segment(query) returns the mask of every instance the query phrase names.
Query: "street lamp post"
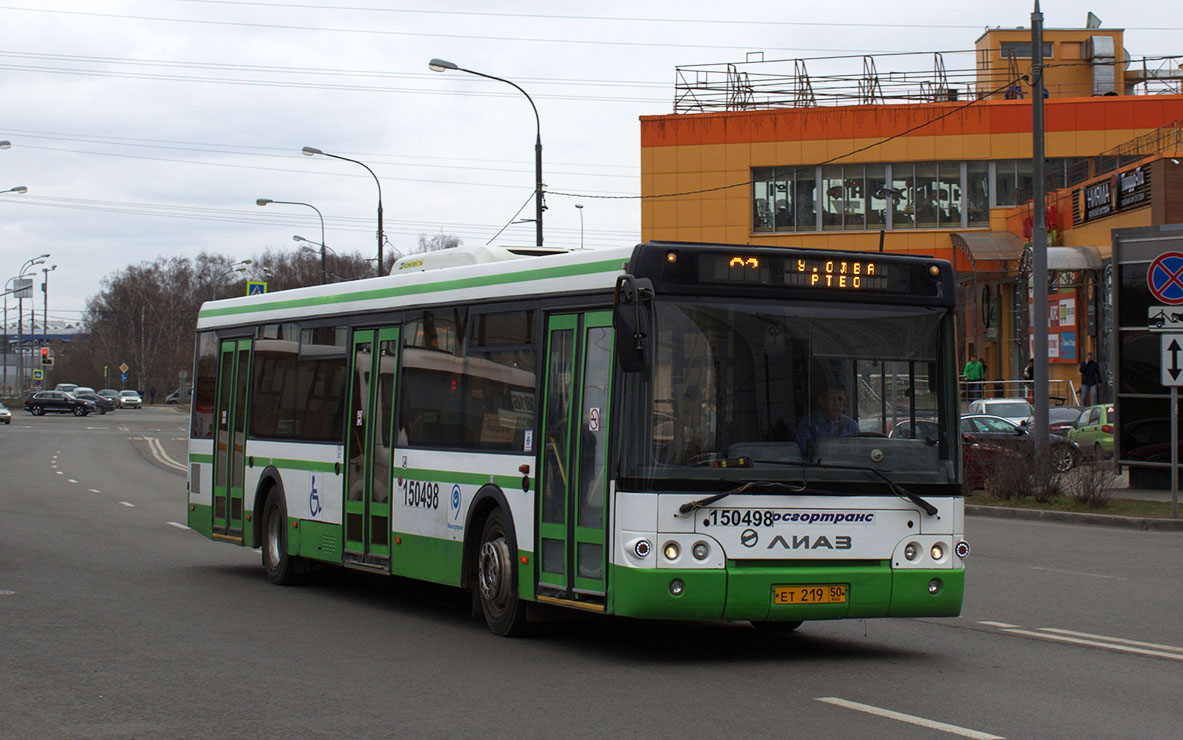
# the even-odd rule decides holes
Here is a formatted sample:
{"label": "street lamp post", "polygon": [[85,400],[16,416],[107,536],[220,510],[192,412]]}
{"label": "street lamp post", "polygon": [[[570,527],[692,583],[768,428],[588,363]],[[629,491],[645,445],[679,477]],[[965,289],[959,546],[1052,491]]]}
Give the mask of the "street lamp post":
{"label": "street lamp post", "polygon": [[56,264],[46,268],[42,268],[43,276],[42,290],[43,294],[43,346],[47,346],[47,337],[48,315],[47,311],[48,301],[47,284],[48,286],[48,274],[58,268]]}
{"label": "street lamp post", "polygon": [[535,169],[535,196],[536,246],[542,247],[543,243],[543,192],[544,186],[542,176],[542,147],[540,133],[540,119],[536,105],[528,93],[518,85],[510,80],[460,67],[454,63],[442,59],[434,58],[429,63],[429,67],[432,71],[441,72],[451,70],[464,72],[472,75],[502,82],[512,86],[524,95],[532,107],[536,120]]}
{"label": "street lamp post", "polygon": [[272,199],[259,198],[256,202],[258,206],[264,206],[270,204],[285,204],[306,206],[316,211],[320,219],[321,231],[321,284],[327,284],[327,269],[325,251],[325,239],[324,220],[320,210],[311,204],[303,202],[285,201],[272,200]]}
{"label": "street lamp post", "polygon": [[583,250],[584,248],[584,232],[583,209],[584,206],[581,204],[575,204],[575,208],[578,209],[580,218],[580,249]]}
{"label": "street lamp post", "polygon": [[249,265],[252,264],[252,260],[246,259],[232,264],[217,275],[215,280],[211,281],[211,300],[215,300],[218,286],[218,280],[234,273],[244,273]]}
{"label": "street lamp post", "polygon": [[383,220],[383,211],[381,187],[379,179],[370,167],[360,161],[342,156],[325,152],[314,147],[306,146],[302,148],[302,153],[307,156],[319,155],[350,162],[360,165],[368,171],[374,179],[378,189],[377,218],[377,265],[376,270],[378,277],[383,275],[383,251],[384,243]]}
{"label": "street lamp post", "polygon": [[[22,396],[24,392],[24,366],[23,355],[20,351],[23,344],[23,290],[18,295],[18,344],[17,383],[18,389]],[[23,279],[27,270],[31,267],[42,264],[51,255],[47,253],[26,261],[22,266],[15,280]]]}

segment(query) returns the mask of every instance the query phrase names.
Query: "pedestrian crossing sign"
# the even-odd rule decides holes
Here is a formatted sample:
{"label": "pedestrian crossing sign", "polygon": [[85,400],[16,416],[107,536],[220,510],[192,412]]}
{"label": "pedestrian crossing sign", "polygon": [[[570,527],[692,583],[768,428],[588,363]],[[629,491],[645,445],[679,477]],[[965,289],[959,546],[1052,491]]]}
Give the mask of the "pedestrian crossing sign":
{"label": "pedestrian crossing sign", "polygon": [[267,281],[248,281],[247,286],[247,296],[256,295],[262,295],[267,293]]}

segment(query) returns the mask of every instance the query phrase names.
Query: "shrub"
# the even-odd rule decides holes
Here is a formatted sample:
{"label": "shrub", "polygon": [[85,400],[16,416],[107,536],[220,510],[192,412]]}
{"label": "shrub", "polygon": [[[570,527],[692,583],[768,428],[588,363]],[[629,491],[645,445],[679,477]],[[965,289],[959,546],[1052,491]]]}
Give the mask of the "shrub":
{"label": "shrub", "polygon": [[1112,465],[1095,460],[1084,461],[1066,474],[1064,482],[1069,496],[1076,502],[1085,504],[1091,508],[1106,508],[1115,493],[1115,481]]}

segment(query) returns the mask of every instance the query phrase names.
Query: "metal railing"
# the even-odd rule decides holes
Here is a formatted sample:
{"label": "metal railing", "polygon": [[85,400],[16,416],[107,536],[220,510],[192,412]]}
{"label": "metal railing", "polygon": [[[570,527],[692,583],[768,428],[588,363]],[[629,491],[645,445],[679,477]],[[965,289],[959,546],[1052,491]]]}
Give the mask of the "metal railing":
{"label": "metal railing", "polygon": [[[1034,381],[1022,379],[1009,379],[970,381],[960,378],[960,397],[963,403],[968,403],[979,398],[1024,398],[1030,402],[1033,397]],[[1056,406],[1080,406],[1080,400],[1077,388],[1071,380],[1057,379],[1048,380],[1049,404]]]}

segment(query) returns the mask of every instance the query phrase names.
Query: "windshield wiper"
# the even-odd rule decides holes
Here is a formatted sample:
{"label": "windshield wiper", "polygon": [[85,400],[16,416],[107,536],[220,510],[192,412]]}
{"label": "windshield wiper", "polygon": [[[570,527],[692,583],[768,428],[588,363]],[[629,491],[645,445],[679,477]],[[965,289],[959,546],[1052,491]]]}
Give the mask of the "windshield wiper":
{"label": "windshield wiper", "polygon": [[803,484],[799,486],[779,482],[767,481],[750,481],[728,491],[719,493],[683,504],[679,508],[678,515],[684,515],[707,506],[729,496],[748,492],[758,488],[766,492],[801,493],[827,493],[812,490]]}
{"label": "windshield wiper", "polygon": [[885,482],[895,495],[920,507],[930,516],[935,516],[938,510],[934,505],[924,499],[901,486],[880,470],[869,466],[850,465],[830,463],[823,464],[817,461],[805,460],[758,460],[753,461],[759,463],[779,465],[798,465],[804,467],[814,467],[828,469],[856,470],[871,473]]}

